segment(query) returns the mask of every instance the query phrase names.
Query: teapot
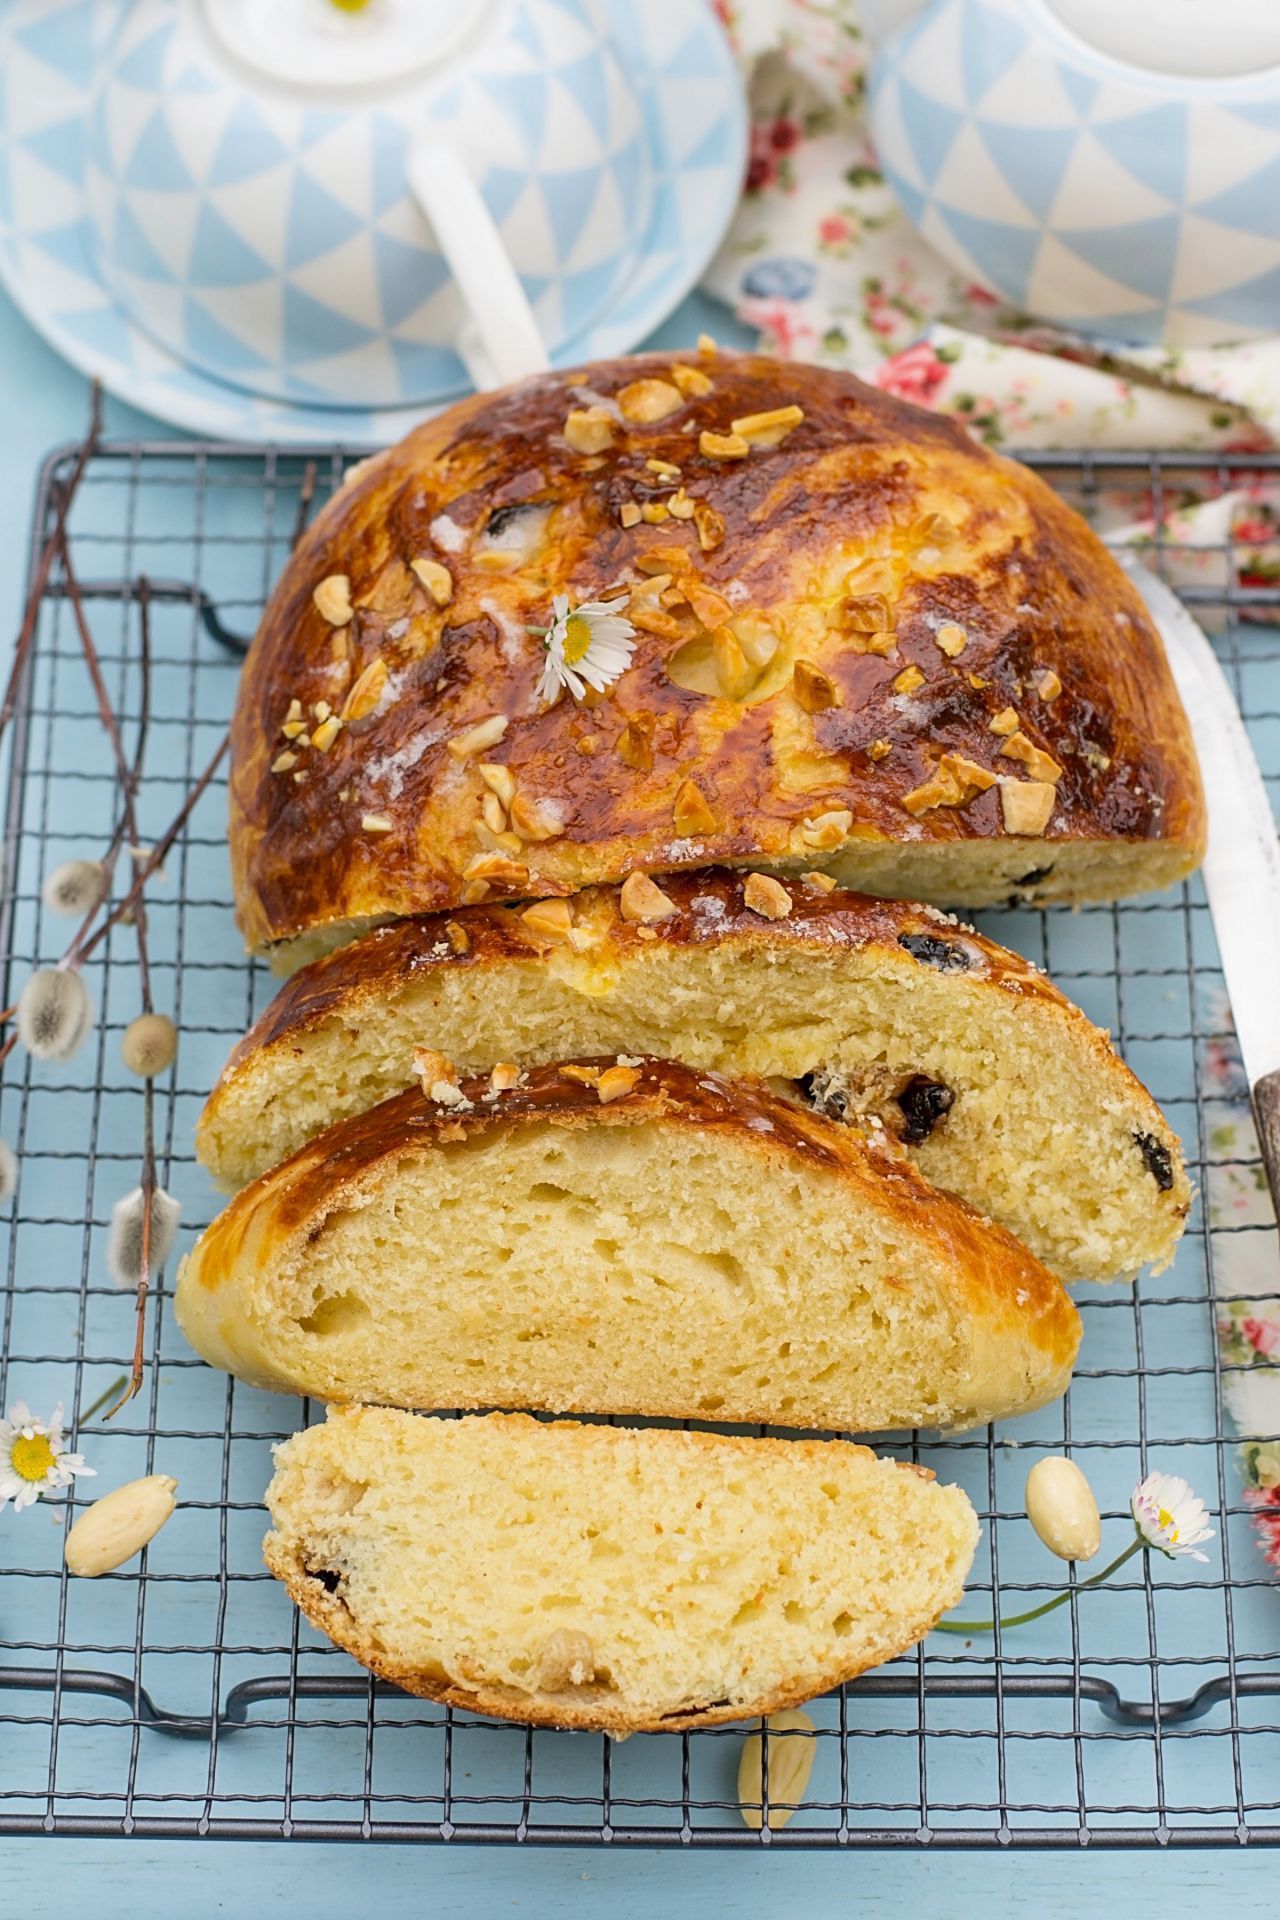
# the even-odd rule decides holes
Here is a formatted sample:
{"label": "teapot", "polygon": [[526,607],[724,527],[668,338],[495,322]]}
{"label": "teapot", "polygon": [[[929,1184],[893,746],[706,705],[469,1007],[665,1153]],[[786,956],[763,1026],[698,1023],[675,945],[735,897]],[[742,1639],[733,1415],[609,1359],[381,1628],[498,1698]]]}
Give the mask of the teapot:
{"label": "teapot", "polygon": [[994,0],[861,0],[861,16],[874,48],[869,93],[869,122],[885,177],[918,231],[960,272],[1020,310],[1108,345],[1206,346],[1280,333],[1280,8],[1269,0]]}

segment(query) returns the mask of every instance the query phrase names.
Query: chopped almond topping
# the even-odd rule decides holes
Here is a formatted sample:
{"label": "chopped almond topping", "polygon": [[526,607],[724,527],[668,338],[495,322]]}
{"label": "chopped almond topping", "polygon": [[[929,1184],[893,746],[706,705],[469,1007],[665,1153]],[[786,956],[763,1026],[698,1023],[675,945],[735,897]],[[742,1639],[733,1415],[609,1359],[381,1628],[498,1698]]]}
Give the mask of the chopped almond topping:
{"label": "chopped almond topping", "polygon": [[1034,681],[1037,693],[1042,700],[1048,702],[1056,698],[1062,690],[1062,683],[1056,671],[1047,667],[1036,674]]}
{"label": "chopped almond topping", "polygon": [[724,596],[695,577],[689,577],[683,584],[685,595],[697,619],[707,630],[713,630],[724,625],[732,616],[732,606]]}
{"label": "chopped almond topping", "polygon": [[563,428],[563,437],[572,450],[585,454],[595,454],[606,450],[613,444],[614,420],[604,407],[592,406],[588,408],[569,410]]}
{"label": "chopped almond topping", "polygon": [[726,435],[703,429],[699,435],[699,450],[706,458],[721,461],[747,458],[750,451],[749,441],[737,434]]}
{"label": "chopped almond topping", "polygon": [[393,823],[387,815],[366,812],[362,814],[361,825],[364,832],[371,834],[381,834],[393,832]]}
{"label": "chopped almond topping", "polygon": [[654,546],[636,557],[634,564],[639,572],[648,576],[663,576],[663,584],[677,573],[685,573],[691,570],[691,562],[685,547],[678,545],[668,546]]}
{"label": "chopped almond topping", "polygon": [[1040,749],[1019,729],[1009,736],[999,750],[1001,756],[1013,758],[1026,766],[1032,780],[1054,783],[1062,776],[1063,768],[1053,757]]}
{"label": "chopped almond topping", "polygon": [[594,1088],[598,1085],[601,1075],[601,1069],[589,1066],[570,1063],[559,1067],[560,1076],[578,1084]]}
{"label": "chopped almond topping", "polygon": [[495,796],[486,795],[485,799],[491,810],[497,807],[497,818],[503,819],[503,824],[496,828],[483,818],[477,821],[474,828],[475,835],[481,846],[492,854],[500,854],[515,859],[524,852],[523,842],[517,834],[506,829],[505,820]]}
{"label": "chopped almond topping", "polygon": [[794,663],[791,690],[798,703],[806,712],[812,714],[840,705],[840,696],[838,688],[828,675],[806,660],[800,659]]}
{"label": "chopped almond topping", "polygon": [[681,474],[680,466],[656,457],[650,457],[645,460],[646,469],[665,479],[679,479]]}
{"label": "chopped almond topping", "polygon": [[495,714],[475,724],[456,736],[447,743],[449,753],[460,760],[499,743],[506,733],[508,722],[506,715]]}
{"label": "chopped almond topping", "polygon": [[804,420],[803,409],[793,404],[738,418],[731,422],[732,433],[751,443],[766,446],[777,445]]}
{"label": "chopped almond topping", "polygon": [[442,1104],[456,1104],[455,1100],[448,1096],[458,1094],[459,1071],[449,1057],[438,1051],[422,1046],[415,1046],[413,1057],[414,1070],[420,1076],[423,1092],[430,1098],[441,1102],[442,1096],[436,1088],[445,1089]]}
{"label": "chopped almond topping", "polygon": [[301,701],[295,697],[290,702],[286,717],[288,723],[301,721],[303,711]]}
{"label": "chopped almond topping", "polygon": [[282,735],[289,740],[297,740],[306,730],[304,721],[300,719],[291,719],[283,723],[281,729]]}
{"label": "chopped almond topping", "polygon": [[314,703],[312,709],[313,718],[317,722],[323,722],[329,718],[332,711],[330,704],[323,699]]}
{"label": "chopped almond topping", "polygon": [[645,873],[633,872],[624,882],[620,891],[619,904],[622,918],[629,922],[650,922],[667,918],[677,913],[676,904]]}
{"label": "chopped almond topping", "polygon": [[511,827],[525,840],[540,842],[552,839],[563,832],[564,819],[552,800],[534,798],[517,792],[510,806]]}
{"label": "chopped almond topping", "polygon": [[506,812],[496,792],[490,791],[483,796],[482,805],[482,817],[486,825],[495,836],[503,834],[507,826]]}
{"label": "chopped almond topping", "polygon": [[288,771],[297,765],[299,756],[293,751],[287,749],[281,751],[272,762],[270,771],[274,774]]}
{"label": "chopped almond topping", "polygon": [[819,849],[831,849],[841,844],[846,837],[852,824],[852,811],[845,809],[832,809],[802,821],[800,835],[802,842],[807,846]]}
{"label": "chopped almond topping", "polygon": [[731,629],[726,626],[716,630],[712,637],[712,657],[719,689],[726,698],[741,699],[752,683],[754,673],[737,638]]}
{"label": "chopped almond topping", "polygon": [[831,893],[838,884],[834,876],[816,871],[807,871],[801,877],[805,884],[823,893]]}
{"label": "chopped almond topping", "polygon": [[460,923],[454,920],[449,920],[445,927],[445,932],[449,945],[455,954],[464,954],[470,951],[471,947],[470,937]]}
{"label": "chopped almond topping", "polygon": [[1015,709],[1010,706],[1003,709],[993,717],[988,724],[990,731],[1002,735],[1008,735],[1014,733],[1019,728],[1019,719]]}
{"label": "chopped almond topping", "polygon": [[725,523],[722,515],[702,500],[695,503],[693,517],[699,540],[700,547],[704,552],[713,551],[721,545],[725,534]]}
{"label": "chopped almond topping", "polygon": [[369,716],[378,707],[388,679],[388,671],[384,661],[377,656],[359,675],[349,690],[341,710],[341,718],[348,723],[359,721]]}
{"label": "chopped almond topping", "polygon": [[322,753],[328,752],[342,727],[343,723],[339,716],[331,714],[316,727],[312,735],[312,746]]}
{"label": "chopped almond topping", "polygon": [[632,501],[622,503],[619,509],[619,521],[623,528],[630,528],[640,523],[642,515],[640,505]]}
{"label": "chopped almond topping", "polygon": [[1000,780],[1000,796],[1004,826],[1007,832],[1018,835],[1038,836],[1044,833],[1052,813],[1056,797],[1056,789],[1052,783],[1012,778]]}
{"label": "chopped almond topping", "polygon": [[608,1104],[629,1094],[640,1080],[642,1072],[638,1068],[615,1065],[600,1073],[596,1088],[600,1104]]}
{"label": "chopped almond topping", "polygon": [[712,357],[718,354],[718,345],[714,338],[705,332],[701,332],[698,337],[696,345],[699,353]]}
{"label": "chopped almond topping", "polygon": [[648,772],[653,768],[653,754],[648,725],[636,716],[627,722],[615,745],[618,756],[624,764],[637,771]]}
{"label": "chopped almond topping", "polygon": [[630,383],[617,394],[617,402],[624,419],[633,424],[649,424],[659,421],[683,405],[683,398],[678,388],[667,381],[654,378],[646,378]]}
{"label": "chopped almond topping", "polygon": [[959,804],[965,796],[965,789],[950,771],[939,765],[930,779],[903,795],[901,803],[910,814],[917,816],[930,809],[942,806]]}
{"label": "chopped almond topping", "polygon": [[767,666],[775,655],[780,644],[779,636],[759,615],[748,613],[739,616],[732,627],[743,655],[757,670]]}
{"label": "chopped almond topping", "polygon": [[668,509],[672,517],[686,521],[694,518],[698,505],[681,486],[668,500]]}
{"label": "chopped almond topping", "polygon": [[572,916],[568,901],[563,899],[551,899],[535,903],[520,914],[521,922],[534,934],[553,943],[562,943],[568,940],[572,924]]}
{"label": "chopped almond topping", "polygon": [[673,818],[677,833],[683,836],[705,835],[717,831],[717,821],[700,787],[692,779],[684,779],[676,793],[673,806]]}
{"label": "chopped almond topping", "polygon": [[489,1078],[490,1091],[495,1094],[511,1090],[518,1086],[522,1077],[522,1070],[516,1063],[498,1062],[491,1070]]}
{"label": "chopped almond topping", "polygon": [[954,537],[956,530],[954,525],[945,514],[934,512],[926,515],[912,527],[910,534],[913,543],[918,545],[937,544],[944,544]]}
{"label": "chopped almond topping", "polygon": [[411,570],[438,607],[443,607],[450,602],[453,592],[453,578],[448,569],[442,563],[427,557],[420,557],[412,560],[410,564]]}
{"label": "chopped almond topping", "polygon": [[868,756],[874,762],[880,761],[889,756],[892,749],[890,743],[881,737],[872,742],[868,750]]}
{"label": "chopped almond topping", "polygon": [[350,578],[344,574],[334,574],[323,579],[313,591],[313,603],[321,615],[330,625],[341,628],[353,620],[353,609],[350,598]]}
{"label": "chopped almond topping", "polygon": [[635,628],[655,634],[659,637],[677,640],[685,638],[685,630],[675,618],[661,608],[650,605],[638,599],[634,599],[628,609],[628,617]]}
{"label": "chopped almond topping", "polygon": [[950,658],[954,658],[964,651],[968,637],[964,628],[957,623],[947,622],[940,626],[934,634],[935,641],[941,651]]}
{"label": "chopped almond topping", "polygon": [[515,794],[515,780],[510,768],[504,765],[488,762],[481,762],[476,769],[486,787],[496,796],[503,807],[509,809]]}
{"label": "chopped almond topping", "polygon": [[973,672],[968,672],[966,675],[967,683],[975,690],[983,690],[988,684],[986,678]]}
{"label": "chopped almond topping", "polygon": [[528,867],[498,853],[485,853],[473,857],[465,867],[463,877],[467,880],[482,880],[512,889],[518,889],[527,886],[529,879]]}
{"label": "chopped almond topping", "polygon": [[924,684],[925,677],[921,669],[916,664],[911,664],[902,670],[894,679],[892,683],[894,690],[900,694],[909,694]]}
{"label": "chopped almond topping", "polygon": [[672,382],[685,398],[703,398],[713,390],[713,381],[701,370],[687,364],[676,363],[669,370]]}
{"label": "chopped almond topping", "polygon": [[475,879],[465,883],[461,890],[461,900],[464,905],[472,905],[480,903],[488,897],[490,890],[488,882],[482,879]]}
{"label": "chopped almond topping", "polygon": [[939,765],[962,784],[984,792],[996,784],[997,776],[978,763],[959,753],[951,752],[942,755]]}
{"label": "chopped almond topping", "polygon": [[785,918],[792,912],[792,901],[790,893],[776,878],[753,871],[746,878],[744,885],[744,903],[748,909],[770,920]]}
{"label": "chopped almond topping", "polygon": [[844,602],[844,612],[847,623],[855,632],[872,633],[893,628],[892,610],[885,595],[880,592],[851,596]]}
{"label": "chopped almond topping", "polygon": [[640,511],[642,521],[648,524],[660,524],[666,521],[669,516],[669,510],[666,502],[662,500],[643,502]]}
{"label": "chopped almond topping", "polygon": [[894,629],[881,632],[868,633],[861,636],[864,650],[871,654],[886,657],[895,650],[897,643],[897,634]]}

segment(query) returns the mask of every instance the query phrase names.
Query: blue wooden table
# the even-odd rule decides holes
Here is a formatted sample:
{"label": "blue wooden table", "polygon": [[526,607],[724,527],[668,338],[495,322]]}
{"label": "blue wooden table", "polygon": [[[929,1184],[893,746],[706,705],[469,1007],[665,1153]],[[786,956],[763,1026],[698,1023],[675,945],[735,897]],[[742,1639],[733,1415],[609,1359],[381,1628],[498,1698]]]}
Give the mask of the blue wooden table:
{"label": "blue wooden table", "polygon": [[[865,1911],[909,1913],[919,1905],[940,1916],[1025,1911],[1048,1919],[1124,1909],[1137,1920],[1177,1907],[1199,1916],[1272,1914],[1280,1908],[1280,1855],[1261,1853],[943,1855],[888,1853],[768,1856],[387,1846],[93,1841],[61,1839],[0,1842],[0,1920],[59,1920],[82,1909],[99,1920],[149,1911],[203,1920],[202,1916],[284,1910],[320,1915],[363,1909],[370,1881],[388,1912],[552,1915],[572,1910],[629,1916],[763,1909],[782,1920]],[[4,451],[0,461],[0,635],[12,634],[18,617],[33,480],[41,458],[51,445],[80,436],[87,412],[86,383],[54,357],[0,297],[0,366],[4,371]],[[686,344],[704,325],[728,339],[735,333],[720,312],[691,301],[660,332],[665,344]],[[112,401],[105,420],[110,435],[156,434],[155,423]]]}

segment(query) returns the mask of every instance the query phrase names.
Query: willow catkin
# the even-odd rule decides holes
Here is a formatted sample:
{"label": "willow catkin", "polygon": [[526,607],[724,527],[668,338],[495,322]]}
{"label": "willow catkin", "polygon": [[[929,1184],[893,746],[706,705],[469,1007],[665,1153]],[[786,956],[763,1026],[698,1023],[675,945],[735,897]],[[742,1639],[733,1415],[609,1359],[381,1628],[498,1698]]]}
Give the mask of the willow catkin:
{"label": "willow catkin", "polygon": [[52,912],[60,915],[81,917],[102,901],[106,890],[106,873],[101,861],[85,859],[73,859],[61,864],[50,872],[45,880],[42,893],[45,906]]}
{"label": "willow catkin", "polygon": [[16,1015],[17,1030],[21,1042],[35,1058],[45,1061],[67,1062],[74,1055],[92,1025],[93,1007],[89,993],[79,972],[70,968],[40,968],[30,976],[18,1000]]}
{"label": "willow catkin", "polygon": [[141,1014],[128,1025],[122,1038],[121,1048],[123,1061],[128,1070],[144,1078],[152,1078],[168,1069],[176,1058],[177,1034],[173,1021],[162,1013]]}
{"label": "willow catkin", "polygon": [[[124,1196],[113,1208],[106,1258],[111,1278],[121,1287],[136,1287],[142,1275],[142,1229],[144,1216],[142,1191],[140,1186]],[[163,1189],[155,1188],[152,1201],[148,1273],[152,1277],[162,1268],[173,1245],[181,1213],[180,1203]]]}
{"label": "willow catkin", "polygon": [[0,1205],[4,1204],[12,1195],[16,1187],[18,1166],[16,1154],[6,1140],[0,1137]]}

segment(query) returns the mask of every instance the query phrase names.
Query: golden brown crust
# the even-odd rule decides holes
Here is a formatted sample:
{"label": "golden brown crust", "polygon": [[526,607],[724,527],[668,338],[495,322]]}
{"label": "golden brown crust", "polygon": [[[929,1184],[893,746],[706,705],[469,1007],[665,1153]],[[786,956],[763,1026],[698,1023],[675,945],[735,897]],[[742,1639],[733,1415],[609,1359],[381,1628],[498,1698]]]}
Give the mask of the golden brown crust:
{"label": "golden brown crust", "polygon": [[[301,1552],[274,1531],[264,1539],[264,1562],[311,1624],[377,1676],[414,1695],[459,1710],[535,1726],[625,1734],[642,1731],[675,1731],[722,1724],[775,1712],[815,1698],[916,1645],[933,1627],[946,1606],[910,1623],[854,1661],[833,1662],[825,1671],[794,1675],[755,1701],[726,1703],[652,1719],[641,1713],[628,1713],[615,1696],[604,1695],[588,1703],[531,1694],[491,1684],[463,1685],[446,1677],[407,1670],[361,1632],[342,1600],[306,1572]],[[709,1454],[708,1472],[723,1472],[724,1452],[740,1452],[749,1462],[754,1449],[787,1447],[797,1460],[833,1447],[874,1457],[871,1449],[840,1440],[785,1440],[705,1433],[694,1429],[680,1435],[681,1444]],[[490,1414],[488,1420],[533,1427],[541,1424],[522,1414]],[[932,1471],[903,1461],[898,1468],[932,1482]],[[564,1420],[555,1426],[578,1429],[579,1423]],[[329,1417],[356,1412],[329,1408]]]}
{"label": "golden brown crust", "polygon": [[[493,1095],[486,1075],[460,1081],[464,1105],[440,1105],[417,1086],[334,1125],[280,1166],[245,1188],[206,1231],[180,1271],[176,1314],[187,1337],[205,1358],[261,1385],[296,1391],[294,1381],[278,1377],[247,1309],[257,1272],[303,1253],[330,1217],[376,1192],[399,1161],[481,1142],[485,1137],[548,1124],[569,1129],[640,1126],[653,1121],[745,1142],[763,1159],[805,1162],[841,1178],[852,1199],[888,1216],[931,1246],[956,1293],[958,1317],[973,1334],[966,1402],[982,1419],[1011,1416],[1064,1392],[1080,1340],[1080,1317],[1058,1279],[1009,1232],[927,1181],[894,1149],[773,1095],[763,1082],[719,1077],[667,1060],[637,1060],[635,1084],[623,1096],[603,1103],[596,1087],[566,1073],[566,1068],[608,1069],[613,1059],[529,1068],[513,1089]],[[697,1414],[693,1405],[656,1403],[630,1411],[681,1418]],[[459,1381],[460,1404],[484,1405],[483,1382]],[[591,1411],[557,1404],[554,1411]]]}
{"label": "golden brown crust", "polygon": [[[1191,740],[1157,637],[1133,588],[1086,526],[1034,475],[974,444],[959,427],[832,371],[739,354],[700,360],[711,387],[647,426],[617,418],[617,395],[639,379],[668,379],[675,355],[655,355],[553,374],[452,408],[370,463],[320,514],[288,563],[246,664],[233,732],[231,847],[242,930],[253,948],[319,929],[454,906],[464,898],[555,896],[641,868],[658,871],[716,860],[855,867],[860,849],[1006,839],[999,784],[917,813],[904,805],[952,753],[999,777],[1036,775],[1036,763],[1008,755],[990,720],[1013,707],[1025,747],[1062,767],[1046,837],[1012,841],[1008,879],[1052,865],[1055,842],[1123,843],[1169,853],[1156,880],[1133,871],[1131,885],[1158,884],[1193,866],[1203,846],[1203,808]],[[580,603],[613,589],[650,611],[630,669],[601,699],[538,709],[542,646],[527,625],[547,625],[555,592]],[[700,432],[792,402],[804,416],[779,444],[722,461],[700,451]],[[375,706],[323,747],[292,744],[280,732],[295,699],[308,729],[319,701],[340,713],[355,683],[373,667]],[[494,569],[483,538],[495,515],[535,505],[550,512],[527,559]],[[563,436],[569,410],[602,401],[615,415],[613,445],[593,455],[574,452]],[[522,806],[484,839],[482,757],[508,769]],[[724,530],[707,551],[696,518],[620,524],[624,503],[660,512],[677,486]],[[335,574],[347,578],[355,619],[335,628],[313,603],[314,589]],[[508,720],[503,739],[465,759],[448,742],[492,714]],[[444,606],[410,569],[416,558],[448,569],[452,588]],[[853,821],[817,847],[804,821],[847,810]],[[695,690],[715,637],[726,696]],[[1038,883],[1043,897],[1072,897],[1088,887],[1052,872]],[[763,667],[743,656],[764,629],[780,643]],[[949,655],[935,636],[943,626],[963,628],[964,650]],[[657,566],[672,576],[660,596],[637,596]],[[923,677],[914,691],[893,685],[911,667]],[[678,481],[647,466],[650,459],[681,469]]]}

